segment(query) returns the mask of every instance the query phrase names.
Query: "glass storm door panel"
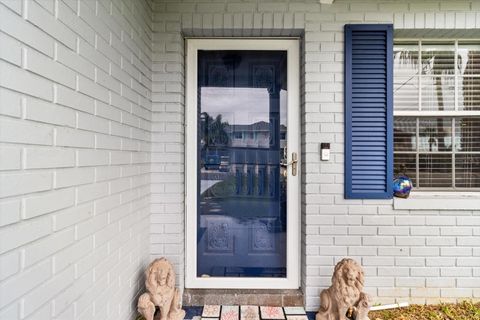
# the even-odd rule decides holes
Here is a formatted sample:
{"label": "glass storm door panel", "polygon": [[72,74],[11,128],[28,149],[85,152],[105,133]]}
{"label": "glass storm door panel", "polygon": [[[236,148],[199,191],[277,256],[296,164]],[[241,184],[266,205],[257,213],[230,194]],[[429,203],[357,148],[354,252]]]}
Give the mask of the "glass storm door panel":
{"label": "glass storm door panel", "polygon": [[255,277],[285,278],[287,273],[287,179],[284,175],[287,151],[287,51],[212,50],[199,50],[197,64],[197,105],[198,109],[197,126],[197,259],[196,277]]}
{"label": "glass storm door panel", "polygon": [[298,288],[300,283],[300,164],[299,51],[299,39],[186,39],[186,93],[185,178],[186,184],[185,207],[186,211],[185,238],[185,287],[190,288],[208,288],[291,289]]}

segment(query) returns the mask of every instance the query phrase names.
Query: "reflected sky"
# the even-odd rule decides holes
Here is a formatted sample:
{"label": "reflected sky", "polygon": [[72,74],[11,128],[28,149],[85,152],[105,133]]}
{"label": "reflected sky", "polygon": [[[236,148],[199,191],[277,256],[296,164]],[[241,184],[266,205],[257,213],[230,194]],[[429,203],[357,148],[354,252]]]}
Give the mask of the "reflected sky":
{"label": "reflected sky", "polygon": [[[211,117],[215,118],[218,114],[222,114],[222,119],[230,124],[241,125],[246,125],[256,123],[262,121],[269,123],[269,91],[265,88],[236,88],[214,87],[201,87],[201,103],[202,112],[207,112]],[[286,102],[287,94],[286,90],[281,90],[280,95],[280,123],[286,126],[287,113]]]}

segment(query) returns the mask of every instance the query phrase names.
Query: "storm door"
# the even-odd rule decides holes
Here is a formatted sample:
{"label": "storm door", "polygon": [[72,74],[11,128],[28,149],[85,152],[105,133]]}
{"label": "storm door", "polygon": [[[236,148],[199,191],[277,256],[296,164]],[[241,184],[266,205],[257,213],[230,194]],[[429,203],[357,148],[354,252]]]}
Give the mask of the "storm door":
{"label": "storm door", "polygon": [[298,222],[299,218],[299,166],[298,49],[298,40],[282,40],[196,39],[187,41],[187,140],[186,147],[187,177],[187,230],[186,287],[247,288],[298,288],[299,242]]}

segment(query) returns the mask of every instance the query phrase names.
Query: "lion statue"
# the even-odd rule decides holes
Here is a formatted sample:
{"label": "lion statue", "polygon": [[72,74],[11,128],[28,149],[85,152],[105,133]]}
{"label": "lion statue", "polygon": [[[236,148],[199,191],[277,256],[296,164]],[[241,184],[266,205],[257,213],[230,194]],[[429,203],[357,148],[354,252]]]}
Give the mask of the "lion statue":
{"label": "lion statue", "polygon": [[153,260],[145,271],[145,285],[148,292],[141,295],[138,300],[138,312],[147,320],[153,320],[156,308],[157,305],[160,310],[160,320],[182,320],[185,315],[185,311],[181,309],[180,300],[180,295],[179,291],[175,286],[175,273],[173,267],[169,261],[163,258]]}
{"label": "lion statue", "polygon": [[335,267],[332,279],[332,284],[329,288],[322,291],[320,295],[320,307],[315,320],[345,320],[349,319],[360,320],[369,320],[368,316],[369,306],[369,299],[368,295],[362,292],[364,283],[364,273],[361,267],[355,260],[346,258],[340,261]]}

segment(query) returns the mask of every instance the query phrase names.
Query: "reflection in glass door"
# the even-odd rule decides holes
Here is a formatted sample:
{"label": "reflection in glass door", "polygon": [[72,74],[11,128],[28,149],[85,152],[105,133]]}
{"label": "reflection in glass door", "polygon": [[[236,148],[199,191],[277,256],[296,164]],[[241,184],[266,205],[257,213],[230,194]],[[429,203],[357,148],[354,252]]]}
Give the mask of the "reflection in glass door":
{"label": "reflection in glass door", "polygon": [[299,288],[300,256],[300,159],[299,62],[299,39],[187,39],[186,44],[186,173],[186,243],[185,284],[187,288],[247,288],[256,289],[277,288]]}
{"label": "reflection in glass door", "polygon": [[198,107],[198,145],[197,228],[197,277],[286,277],[286,236],[287,230],[286,211],[286,180],[281,163],[286,163],[287,129],[287,55],[286,51],[198,51],[197,103]]}

